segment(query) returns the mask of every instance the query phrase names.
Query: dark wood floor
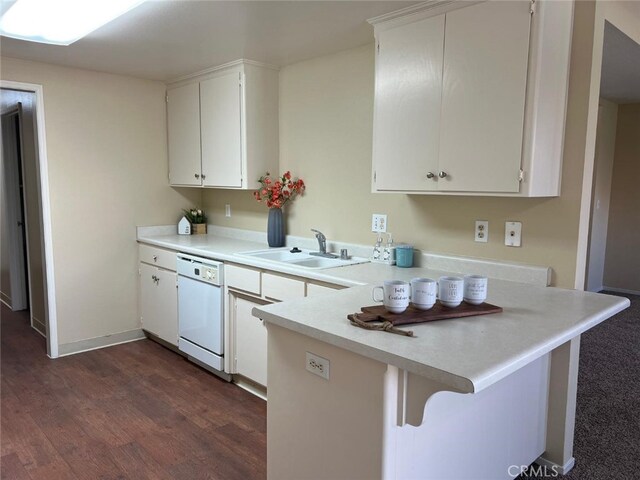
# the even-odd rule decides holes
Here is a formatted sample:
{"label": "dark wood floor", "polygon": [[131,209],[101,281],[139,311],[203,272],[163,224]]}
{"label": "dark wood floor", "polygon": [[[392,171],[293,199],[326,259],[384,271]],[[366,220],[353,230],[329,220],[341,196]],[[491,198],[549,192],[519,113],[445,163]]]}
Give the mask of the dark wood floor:
{"label": "dark wood floor", "polygon": [[1,324],[1,479],[8,479],[242,479],[262,479],[266,477],[266,402],[231,384],[226,383],[150,340],[139,341],[52,360],[47,357],[44,339],[29,327],[25,313],[13,313],[3,305]]}

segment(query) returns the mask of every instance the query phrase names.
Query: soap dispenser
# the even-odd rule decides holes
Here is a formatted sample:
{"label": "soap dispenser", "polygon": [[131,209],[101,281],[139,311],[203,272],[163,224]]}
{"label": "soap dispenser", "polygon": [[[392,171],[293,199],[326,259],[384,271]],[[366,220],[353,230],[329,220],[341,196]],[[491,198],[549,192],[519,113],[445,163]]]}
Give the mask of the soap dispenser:
{"label": "soap dispenser", "polygon": [[382,258],[384,262],[394,266],[396,262],[395,257],[395,247],[393,243],[392,234],[388,233],[387,243],[383,250],[382,254]]}
{"label": "soap dispenser", "polygon": [[372,261],[379,261],[381,260],[382,252],[382,238],[380,234],[378,234],[376,242],[373,248]]}

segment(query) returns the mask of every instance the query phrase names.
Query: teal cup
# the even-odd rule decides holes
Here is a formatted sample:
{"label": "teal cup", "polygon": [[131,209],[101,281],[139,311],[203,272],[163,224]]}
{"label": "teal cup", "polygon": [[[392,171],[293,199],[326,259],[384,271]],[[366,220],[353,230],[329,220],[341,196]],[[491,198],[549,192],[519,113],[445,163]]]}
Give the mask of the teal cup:
{"label": "teal cup", "polygon": [[414,253],[412,245],[402,244],[396,245],[396,266],[403,268],[408,268],[413,266],[413,259]]}

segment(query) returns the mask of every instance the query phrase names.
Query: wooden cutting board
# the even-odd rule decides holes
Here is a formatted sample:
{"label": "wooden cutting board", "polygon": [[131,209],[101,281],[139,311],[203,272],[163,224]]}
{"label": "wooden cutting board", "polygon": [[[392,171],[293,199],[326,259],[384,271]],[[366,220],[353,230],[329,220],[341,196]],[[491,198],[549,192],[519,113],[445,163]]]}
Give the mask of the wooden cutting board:
{"label": "wooden cutting board", "polygon": [[464,302],[457,307],[453,308],[446,307],[436,300],[436,304],[430,310],[420,310],[410,305],[405,312],[398,314],[390,313],[381,305],[361,307],[361,311],[366,315],[359,315],[358,318],[363,321],[389,321],[395,326],[439,320],[489,314],[503,312],[502,307],[486,303],[478,305],[471,305]]}

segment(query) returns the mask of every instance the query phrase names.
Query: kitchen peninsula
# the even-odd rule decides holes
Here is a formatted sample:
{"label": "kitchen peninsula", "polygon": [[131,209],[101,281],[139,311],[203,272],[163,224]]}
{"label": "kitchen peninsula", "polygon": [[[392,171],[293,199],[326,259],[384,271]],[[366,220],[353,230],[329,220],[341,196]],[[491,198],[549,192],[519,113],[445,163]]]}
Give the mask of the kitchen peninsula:
{"label": "kitchen peninsula", "polygon": [[[263,347],[253,342],[251,365],[268,363],[267,371],[252,380],[268,388],[268,478],[369,479],[383,478],[484,479],[512,478],[518,474],[519,466],[537,462],[564,474],[573,467],[573,434],[580,334],[629,306],[626,298],[548,287],[549,268],[423,253],[413,269],[369,263],[336,268],[311,269],[257,259],[240,253],[264,248],[264,234],[211,226],[209,235],[178,236],[170,226],[138,229],[139,244],[225,262],[225,269],[246,269],[255,276],[255,287],[264,289],[278,274],[295,281],[307,294],[295,299],[292,291],[284,298],[268,294],[263,302],[286,301],[253,307],[253,314],[267,323]],[[490,276],[487,302],[504,308],[503,313],[439,321],[403,327],[414,331],[415,338],[359,329],[351,325],[346,316],[371,303],[371,288],[387,279],[409,280],[414,277],[437,277],[453,273],[478,273]],[[233,342],[242,327],[231,314],[225,319],[226,340],[225,372],[235,375],[239,352]],[[322,364],[325,378],[307,372],[308,353]],[[313,247],[313,238],[289,237],[290,246]],[[342,290],[321,289],[310,295],[312,285],[334,286]],[[358,253],[358,245],[331,244],[332,250],[349,247]],[[231,313],[234,295],[228,294],[225,309]],[[239,283],[240,291],[249,292],[253,286]]]}
{"label": "kitchen peninsula", "polygon": [[[267,322],[269,359],[268,446],[268,478],[489,479],[512,478],[520,473],[519,466],[537,462],[560,474],[573,468],[572,448],[580,334],[630,305],[625,298],[491,279],[488,302],[504,307],[503,313],[412,325],[403,328],[413,330],[415,338],[359,329],[349,324],[346,316],[371,303],[371,286],[360,286],[315,297],[255,308],[253,314]],[[308,352],[321,358],[326,363],[328,379],[312,374],[304,367]],[[394,269],[394,278],[402,278],[401,269]]]}

